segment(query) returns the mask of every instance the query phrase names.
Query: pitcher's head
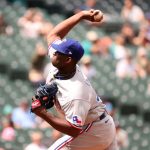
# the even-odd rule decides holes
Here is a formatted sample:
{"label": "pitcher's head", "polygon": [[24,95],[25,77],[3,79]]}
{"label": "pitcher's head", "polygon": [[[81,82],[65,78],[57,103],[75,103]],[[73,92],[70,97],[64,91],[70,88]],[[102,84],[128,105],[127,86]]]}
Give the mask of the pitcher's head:
{"label": "pitcher's head", "polygon": [[51,60],[53,65],[58,68],[66,66],[66,67],[70,65],[71,64],[76,64],[82,57],[84,53],[84,50],[80,43],[78,41],[71,39],[63,39],[65,40],[60,40],[51,44],[51,48],[54,50],[53,55],[52,60]]}

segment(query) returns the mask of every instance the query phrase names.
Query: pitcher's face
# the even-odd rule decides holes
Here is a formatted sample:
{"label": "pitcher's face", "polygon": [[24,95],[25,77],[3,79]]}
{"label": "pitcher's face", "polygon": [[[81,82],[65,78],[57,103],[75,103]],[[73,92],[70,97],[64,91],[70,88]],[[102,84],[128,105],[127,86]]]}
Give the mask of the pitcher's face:
{"label": "pitcher's face", "polygon": [[59,52],[55,51],[53,54],[52,58],[51,56],[51,61],[53,65],[54,66],[59,69],[60,69],[64,68],[67,64],[68,63],[68,59],[70,59],[70,57],[69,56]]}

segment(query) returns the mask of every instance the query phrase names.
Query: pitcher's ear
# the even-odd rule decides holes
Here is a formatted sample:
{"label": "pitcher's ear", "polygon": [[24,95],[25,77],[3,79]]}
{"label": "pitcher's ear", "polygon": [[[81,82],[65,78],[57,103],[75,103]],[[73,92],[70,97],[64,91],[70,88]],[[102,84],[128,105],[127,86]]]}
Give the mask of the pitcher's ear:
{"label": "pitcher's ear", "polygon": [[69,64],[72,60],[72,58],[71,57],[67,57],[66,59]]}

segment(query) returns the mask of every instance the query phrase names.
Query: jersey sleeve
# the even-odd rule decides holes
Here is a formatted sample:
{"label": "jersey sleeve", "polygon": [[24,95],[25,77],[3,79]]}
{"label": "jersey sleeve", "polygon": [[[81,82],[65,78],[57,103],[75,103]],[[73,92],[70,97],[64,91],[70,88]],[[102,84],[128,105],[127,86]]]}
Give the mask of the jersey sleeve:
{"label": "jersey sleeve", "polygon": [[90,108],[90,104],[87,101],[83,100],[74,100],[68,103],[67,104],[66,109],[65,107],[66,111],[65,110],[66,114],[65,112],[66,117],[66,120],[73,126],[80,129],[84,125],[88,112]]}

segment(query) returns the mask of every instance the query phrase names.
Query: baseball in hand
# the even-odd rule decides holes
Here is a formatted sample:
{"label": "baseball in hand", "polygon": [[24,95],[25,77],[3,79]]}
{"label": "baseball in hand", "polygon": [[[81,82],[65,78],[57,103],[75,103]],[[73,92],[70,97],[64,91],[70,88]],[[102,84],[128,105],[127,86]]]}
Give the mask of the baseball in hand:
{"label": "baseball in hand", "polygon": [[103,13],[99,10],[95,10],[96,14],[95,12],[94,19],[95,22],[100,22],[103,18]]}

